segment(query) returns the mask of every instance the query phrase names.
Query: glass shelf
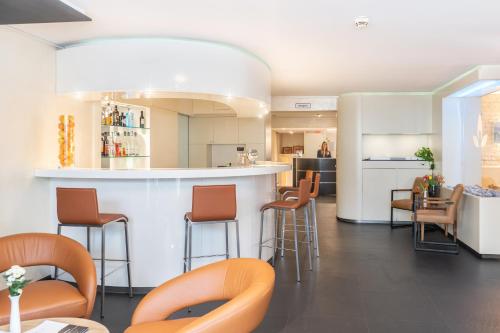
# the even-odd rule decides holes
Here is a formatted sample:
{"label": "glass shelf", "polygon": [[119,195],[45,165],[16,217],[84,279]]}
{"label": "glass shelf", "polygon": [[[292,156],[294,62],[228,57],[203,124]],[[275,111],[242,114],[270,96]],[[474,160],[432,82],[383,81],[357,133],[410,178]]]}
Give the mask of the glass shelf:
{"label": "glass shelf", "polygon": [[111,156],[113,157],[107,156],[101,156],[101,158],[107,159],[124,158],[148,158],[151,156],[142,155],[138,155],[140,156]]}
{"label": "glass shelf", "polygon": [[115,125],[105,125],[101,124],[101,127],[113,129],[113,128],[128,129],[133,129],[146,130],[150,130],[150,128],[136,127],[119,126]]}

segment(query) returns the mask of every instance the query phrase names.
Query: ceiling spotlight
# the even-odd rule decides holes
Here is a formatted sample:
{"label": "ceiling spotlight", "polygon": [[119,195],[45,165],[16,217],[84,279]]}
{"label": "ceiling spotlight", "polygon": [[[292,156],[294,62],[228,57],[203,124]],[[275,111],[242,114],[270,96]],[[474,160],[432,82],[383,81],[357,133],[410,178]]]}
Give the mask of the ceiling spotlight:
{"label": "ceiling spotlight", "polygon": [[268,108],[267,110],[266,108],[264,111],[264,115],[265,113],[267,115],[269,112]]}
{"label": "ceiling spotlight", "polygon": [[263,116],[264,115],[260,114],[259,113],[258,118],[262,118]]}
{"label": "ceiling spotlight", "polygon": [[289,131],[289,134],[294,134],[294,132],[293,131]]}
{"label": "ceiling spotlight", "polygon": [[316,114],[316,117],[321,118],[323,116],[320,114]]}
{"label": "ceiling spotlight", "polygon": [[174,79],[177,83],[183,83],[187,81],[187,78],[185,76],[181,74],[177,74]]}
{"label": "ceiling spotlight", "polygon": [[354,21],[356,28],[360,29],[364,29],[368,27],[369,19],[367,16],[359,16],[355,18]]}
{"label": "ceiling spotlight", "polygon": [[260,101],[259,106],[261,108],[263,108],[267,105],[265,103],[261,102]]}

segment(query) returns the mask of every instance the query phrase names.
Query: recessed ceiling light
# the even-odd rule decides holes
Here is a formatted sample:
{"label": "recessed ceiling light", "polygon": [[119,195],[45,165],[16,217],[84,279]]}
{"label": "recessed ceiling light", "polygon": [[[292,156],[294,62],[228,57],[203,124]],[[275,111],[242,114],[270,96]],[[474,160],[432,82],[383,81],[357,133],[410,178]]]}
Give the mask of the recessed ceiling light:
{"label": "recessed ceiling light", "polygon": [[355,18],[354,21],[356,28],[360,29],[364,29],[368,27],[369,19],[367,16],[359,16]]}
{"label": "recessed ceiling light", "polygon": [[321,118],[323,116],[320,114],[316,114],[316,117]]}
{"label": "recessed ceiling light", "polygon": [[264,115],[260,114],[259,113],[258,118],[262,118],[263,116]]}
{"label": "recessed ceiling light", "polygon": [[289,134],[294,134],[294,132],[293,131],[289,131]]}
{"label": "recessed ceiling light", "polygon": [[184,75],[180,74],[177,74],[174,79],[178,83],[183,83],[187,81],[187,79]]}

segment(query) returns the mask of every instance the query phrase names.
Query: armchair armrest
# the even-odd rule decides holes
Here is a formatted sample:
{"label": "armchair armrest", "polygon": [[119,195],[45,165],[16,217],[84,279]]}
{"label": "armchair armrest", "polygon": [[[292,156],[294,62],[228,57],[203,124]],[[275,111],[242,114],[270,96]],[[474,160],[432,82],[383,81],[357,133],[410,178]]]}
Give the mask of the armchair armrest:
{"label": "armchair armrest", "polygon": [[147,294],[139,303],[132,317],[131,324],[135,325],[143,323],[165,320],[173,313],[187,307],[211,301],[224,300],[224,282],[227,269],[227,265],[221,263],[220,265],[212,266],[206,266],[186,273],[164,283]]}
{"label": "armchair armrest", "polygon": [[413,192],[413,189],[392,189],[391,192],[391,201],[395,200],[394,199],[394,193],[397,192]]}

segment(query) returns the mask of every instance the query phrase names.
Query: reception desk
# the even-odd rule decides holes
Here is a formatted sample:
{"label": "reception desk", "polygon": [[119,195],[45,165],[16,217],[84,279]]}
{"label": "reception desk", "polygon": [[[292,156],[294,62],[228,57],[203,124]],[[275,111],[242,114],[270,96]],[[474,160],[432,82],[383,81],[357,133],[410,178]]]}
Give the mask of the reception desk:
{"label": "reception desk", "polygon": [[293,159],[293,182],[294,186],[298,186],[299,180],[304,178],[307,170],[311,170],[315,172],[319,172],[321,176],[320,181],[320,186],[319,191],[320,195],[336,195],[336,159],[328,158],[301,158],[297,157]]}
{"label": "reception desk", "polygon": [[[258,247],[260,216],[259,208],[265,203],[275,199],[277,174],[290,169],[289,165],[266,163],[247,167],[184,169],[106,170],[102,169],[40,169],[35,171],[35,177],[46,178],[51,202],[50,210],[55,234],[57,225],[55,187],[91,187],[97,189],[100,211],[122,213],[129,217],[130,243],[132,266],[132,282],[134,287],[154,287],[183,272],[184,238],[184,214],[191,210],[192,185],[236,184],[237,192],[237,216],[239,220],[241,257],[258,257]],[[223,225],[204,225],[193,227],[193,256],[225,252],[225,234]],[[107,257],[111,259],[120,259],[125,257],[123,225],[107,225],[106,240]],[[106,284],[110,286],[126,286],[126,270],[116,262],[107,262],[107,272],[114,272],[108,276]],[[63,228],[63,234],[86,244],[86,228]],[[97,258],[100,251],[100,232],[95,230],[91,237],[92,256]],[[266,216],[264,239],[271,237],[274,225],[272,212]],[[234,225],[230,225],[230,256],[236,256],[236,243],[234,235]],[[193,259],[193,268],[222,258]],[[263,259],[269,259],[272,254],[272,249],[264,249]]]}

